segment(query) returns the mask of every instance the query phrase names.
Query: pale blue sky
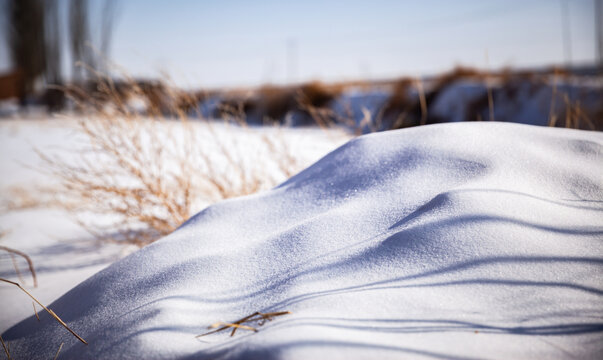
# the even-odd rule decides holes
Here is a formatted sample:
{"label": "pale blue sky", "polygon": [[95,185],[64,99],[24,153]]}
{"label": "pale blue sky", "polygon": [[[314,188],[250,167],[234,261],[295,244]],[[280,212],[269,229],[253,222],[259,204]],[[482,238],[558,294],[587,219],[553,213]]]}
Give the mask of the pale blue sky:
{"label": "pale blue sky", "polygon": [[279,83],[317,79],[328,81],[433,74],[450,68],[456,64],[485,67],[487,50],[490,67],[513,66],[523,67],[564,63],[561,5],[566,2],[569,9],[573,63],[593,62],[595,58],[594,17],[594,0],[431,0],[417,1],[355,0],[341,1],[251,1],[119,0],[119,10],[110,57],[133,75],[150,77],[166,71],[178,85],[207,87],[251,85],[268,82]]}

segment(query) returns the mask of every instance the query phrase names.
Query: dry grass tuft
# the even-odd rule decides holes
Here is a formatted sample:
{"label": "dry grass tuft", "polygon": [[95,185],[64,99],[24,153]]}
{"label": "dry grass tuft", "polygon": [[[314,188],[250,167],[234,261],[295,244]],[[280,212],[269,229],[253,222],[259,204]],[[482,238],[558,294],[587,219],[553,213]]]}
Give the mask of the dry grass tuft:
{"label": "dry grass tuft", "polygon": [[299,123],[309,125],[313,122],[322,127],[327,127],[335,118],[329,114],[330,118],[326,121],[321,117],[316,115],[316,109],[327,110],[330,103],[338,97],[343,89],[341,85],[326,85],[317,81],[294,86],[283,86],[265,85],[254,91],[245,93],[234,93],[222,100],[218,110],[218,116],[228,118],[234,113],[240,118],[255,123],[262,124],[268,122],[284,122],[289,115],[295,114]]}
{"label": "dry grass tuft", "polygon": [[[391,128],[395,129],[419,125],[419,115],[418,110],[423,108],[425,99],[422,95],[420,103],[412,96],[411,92],[413,84],[417,84],[412,78],[402,78],[395,82],[392,89],[390,97],[377,116],[377,122],[382,123],[387,123],[391,124]],[[421,121],[424,115],[426,111],[421,112]]]}
{"label": "dry grass tuft", "polygon": [[50,309],[45,306],[30,293],[25,289],[18,283],[2,278],[0,278],[0,281],[8,283],[16,286],[29,296],[32,299],[45,310],[73,335],[79,340],[83,343],[87,345],[88,343],[74,331],[55,313]]}
{"label": "dry grass tuft", "polygon": [[[37,152],[45,165],[42,170],[60,181],[54,205],[72,212],[79,224],[99,239],[132,243],[143,246],[173,231],[192,215],[209,204],[223,199],[251,194],[274,186],[301,169],[284,140],[254,133],[246,125],[244,109],[235,104],[227,110],[229,114],[223,123],[219,124],[203,118],[199,112],[194,120],[188,116],[192,109],[198,110],[198,94],[187,95],[166,85],[142,88],[136,81],[129,79],[129,85],[117,87],[112,78],[96,73],[95,90],[92,94],[77,88],[64,89],[81,111],[76,118],[77,129],[87,146],[78,154]],[[249,159],[249,150],[238,143],[240,138],[257,138],[266,156],[260,161]],[[131,107],[131,99],[148,99],[144,113]],[[238,138],[225,131],[218,131],[218,125],[242,134]],[[161,89],[161,95],[153,95],[152,89]]]}
{"label": "dry grass tuft", "polygon": [[[596,126],[591,119],[589,115],[583,108],[583,107],[579,99],[572,102],[568,94],[563,94],[563,100],[565,104],[565,127],[568,128],[582,129],[593,130],[597,130]],[[554,126],[555,122],[551,125]]]}
{"label": "dry grass tuft", "polygon": [[263,326],[266,321],[271,321],[274,317],[286,315],[292,313],[288,311],[283,311],[281,312],[276,312],[266,313],[256,312],[250,315],[231,323],[222,322],[218,322],[213,324],[208,327],[210,329],[217,329],[203,334],[197,335],[196,338],[202,337],[219,332],[232,328],[230,336],[234,336],[237,329],[242,329],[249,330],[254,332],[258,332],[258,329],[248,325],[242,325],[245,323],[253,323],[257,322],[258,326]]}

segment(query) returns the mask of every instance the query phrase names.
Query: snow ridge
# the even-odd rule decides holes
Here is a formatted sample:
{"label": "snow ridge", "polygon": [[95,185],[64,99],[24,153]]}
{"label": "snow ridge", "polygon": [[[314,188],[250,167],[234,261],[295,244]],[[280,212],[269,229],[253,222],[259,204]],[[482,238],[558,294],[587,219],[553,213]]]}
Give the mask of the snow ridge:
{"label": "snow ridge", "polygon": [[[459,123],[435,125],[368,135],[351,141],[273,190],[261,194],[225,201],[205,209],[169,236],[125,258],[78,285],[49,306],[90,344],[85,347],[44,313],[39,324],[33,315],[4,333],[15,358],[49,358],[63,341],[62,359],[133,358],[160,359],[239,358],[277,359],[284,358],[600,358],[603,354],[603,137],[601,133],[500,123]],[[257,311],[289,311],[293,312],[264,325],[257,334],[241,330],[232,338],[225,333],[194,339],[215,321],[233,321]]]}

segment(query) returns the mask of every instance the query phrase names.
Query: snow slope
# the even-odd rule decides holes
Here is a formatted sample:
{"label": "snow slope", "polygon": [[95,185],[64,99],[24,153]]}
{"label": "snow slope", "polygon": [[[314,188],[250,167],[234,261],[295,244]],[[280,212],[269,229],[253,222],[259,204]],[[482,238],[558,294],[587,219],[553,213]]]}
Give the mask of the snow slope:
{"label": "snow slope", "polygon": [[[45,313],[39,322],[32,316],[2,334],[15,358],[52,358],[63,341],[60,359],[125,358],[256,358],[260,359],[357,358],[602,358],[603,348],[603,135],[599,133],[511,124],[479,122],[435,125],[363,136],[344,145],[270,192],[219,203],[200,212],[173,234],[121,260],[78,285],[49,306],[90,344],[85,347]],[[257,334],[240,329],[233,338],[221,333],[195,340],[212,322],[237,320],[256,311],[292,311],[263,326]]]}

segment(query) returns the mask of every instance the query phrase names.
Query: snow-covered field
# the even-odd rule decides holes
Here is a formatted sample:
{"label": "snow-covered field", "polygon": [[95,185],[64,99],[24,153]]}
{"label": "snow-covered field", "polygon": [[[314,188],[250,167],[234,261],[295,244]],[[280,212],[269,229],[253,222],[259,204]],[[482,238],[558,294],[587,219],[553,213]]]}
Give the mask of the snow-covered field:
{"label": "snow-covered field", "polygon": [[[14,358],[51,358],[64,342],[59,358],[84,359],[110,358],[181,359],[216,358],[298,359],[317,358],[575,358],[600,359],[603,355],[603,139],[602,133],[513,124],[480,122],[433,125],[368,135],[352,140],[271,191],[225,201],[206,208],[170,235],[112,264],[67,292],[49,306],[89,343],[85,346],[45,313],[40,313],[40,322],[32,315],[3,333]],[[3,215],[0,227],[22,222],[21,228],[7,235],[5,245],[34,251],[41,241],[55,236],[44,232],[66,220],[59,216],[26,247],[21,237],[34,230],[27,225],[45,214]],[[241,328],[231,338],[228,331],[197,338],[216,322],[232,322],[256,312],[291,311],[259,327],[257,323],[245,324],[260,329],[256,332]],[[1,307],[15,313],[31,306],[29,299],[15,288],[0,287]],[[64,285],[57,276],[40,277],[41,286],[68,288],[112,261],[99,255],[101,261]],[[32,254],[41,267],[46,256],[69,256],[77,262],[80,255],[57,248],[52,255]],[[20,317],[2,314],[2,329],[8,328]],[[2,275],[11,271],[10,260],[3,262]],[[3,164],[7,150],[2,142]],[[2,126],[3,138],[10,127]]]}

